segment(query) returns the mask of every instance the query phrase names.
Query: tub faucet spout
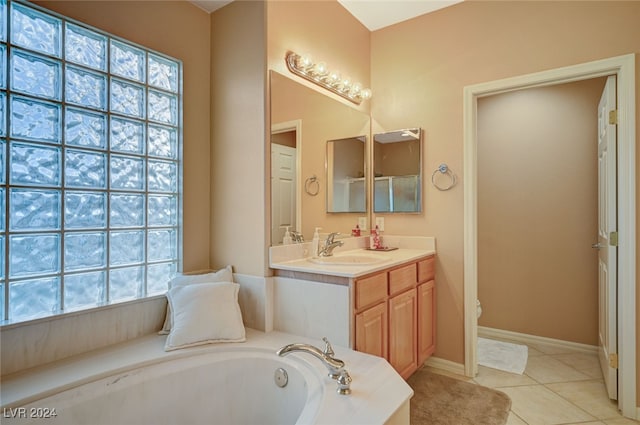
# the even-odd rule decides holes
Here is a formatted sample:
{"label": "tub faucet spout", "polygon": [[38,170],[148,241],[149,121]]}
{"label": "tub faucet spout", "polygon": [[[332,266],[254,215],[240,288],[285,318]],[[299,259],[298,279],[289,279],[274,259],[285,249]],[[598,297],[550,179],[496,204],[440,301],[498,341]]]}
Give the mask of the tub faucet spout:
{"label": "tub faucet spout", "polygon": [[278,356],[284,356],[296,352],[302,352],[310,354],[319,359],[328,369],[330,377],[338,381],[338,394],[350,394],[350,384],[352,380],[345,368],[345,362],[332,356],[335,354],[329,340],[324,336],[325,347],[323,351],[313,345],[298,343],[289,344],[281,348],[276,352]]}

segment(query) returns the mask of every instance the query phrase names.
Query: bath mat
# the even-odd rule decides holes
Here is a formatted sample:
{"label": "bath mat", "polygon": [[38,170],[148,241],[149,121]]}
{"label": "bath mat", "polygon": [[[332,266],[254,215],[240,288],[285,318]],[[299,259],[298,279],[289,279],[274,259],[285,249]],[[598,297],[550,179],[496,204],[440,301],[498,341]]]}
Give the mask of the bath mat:
{"label": "bath mat", "polygon": [[478,364],[492,368],[519,374],[523,374],[526,367],[528,355],[528,347],[524,345],[515,344],[483,338],[478,338]]}
{"label": "bath mat", "polygon": [[410,402],[410,424],[415,425],[502,425],[507,423],[512,400],[504,393],[493,389],[430,372],[423,368],[412,375],[407,381],[414,391],[414,395]]}

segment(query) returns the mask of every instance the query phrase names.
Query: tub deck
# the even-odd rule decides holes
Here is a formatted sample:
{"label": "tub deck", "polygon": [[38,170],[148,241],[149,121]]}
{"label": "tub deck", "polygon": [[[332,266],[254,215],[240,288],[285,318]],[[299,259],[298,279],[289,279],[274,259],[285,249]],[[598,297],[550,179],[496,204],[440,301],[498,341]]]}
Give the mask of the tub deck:
{"label": "tub deck", "polygon": [[[153,334],[124,343],[72,357],[14,374],[3,376],[0,391],[0,402],[3,409],[15,408],[84,384],[130,370],[166,361],[233,348],[253,348],[272,349],[274,353],[278,348],[293,342],[307,343],[322,347],[322,341],[315,340],[279,332],[266,333],[246,328],[247,343],[212,344],[167,352],[163,351],[166,337]],[[346,367],[353,379],[351,396],[336,395],[336,382],[327,377],[325,381],[325,396],[317,420],[317,424],[366,423],[409,423],[409,400],[413,394],[412,390],[384,359],[341,347],[334,347],[337,357],[345,361]],[[324,375],[326,370],[323,364],[311,356],[293,354]]]}

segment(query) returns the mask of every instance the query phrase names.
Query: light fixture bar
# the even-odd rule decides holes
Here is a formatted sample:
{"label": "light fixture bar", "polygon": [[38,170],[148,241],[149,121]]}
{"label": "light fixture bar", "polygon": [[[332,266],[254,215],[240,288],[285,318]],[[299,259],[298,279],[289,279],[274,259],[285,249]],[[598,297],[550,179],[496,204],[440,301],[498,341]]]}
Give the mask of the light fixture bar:
{"label": "light fixture bar", "polygon": [[352,83],[351,79],[347,77],[343,78],[339,72],[329,71],[325,63],[323,62],[314,63],[309,55],[302,56],[290,51],[286,55],[285,61],[289,70],[293,73],[326,89],[358,105],[364,100],[371,98],[371,90],[367,88],[363,89],[361,83]]}

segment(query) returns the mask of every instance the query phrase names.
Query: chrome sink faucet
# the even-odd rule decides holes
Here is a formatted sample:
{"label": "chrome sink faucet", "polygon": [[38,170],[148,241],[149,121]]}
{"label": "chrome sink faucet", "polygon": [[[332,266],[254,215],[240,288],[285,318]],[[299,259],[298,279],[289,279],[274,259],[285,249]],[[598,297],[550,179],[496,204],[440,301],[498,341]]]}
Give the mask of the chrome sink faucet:
{"label": "chrome sink faucet", "polygon": [[347,395],[351,393],[350,386],[352,379],[346,369],[344,369],[345,363],[341,360],[334,357],[335,353],[330,343],[326,337],[322,337],[325,343],[325,347],[323,351],[312,345],[300,343],[289,344],[279,349],[276,354],[282,357],[295,352],[302,352],[310,354],[319,359],[327,368],[329,372],[328,376],[337,381],[338,385],[337,392],[342,395]]}
{"label": "chrome sink faucet", "polygon": [[333,255],[333,250],[338,247],[343,246],[344,242],[342,241],[334,241],[335,236],[339,235],[339,232],[333,232],[328,235],[325,242],[323,247],[319,250],[318,255],[320,257],[327,257]]}
{"label": "chrome sink faucet", "polygon": [[296,231],[292,231],[290,232],[293,242],[298,243],[302,243],[304,242],[304,238],[302,234],[302,233]]}

